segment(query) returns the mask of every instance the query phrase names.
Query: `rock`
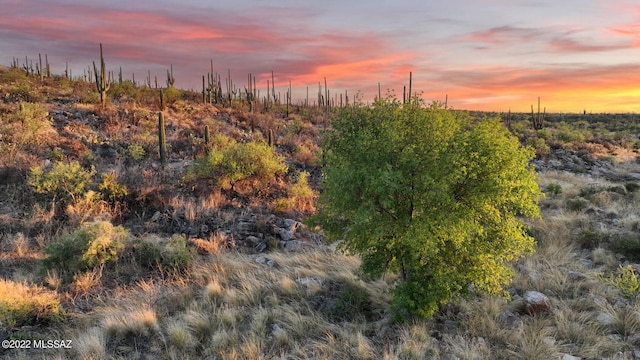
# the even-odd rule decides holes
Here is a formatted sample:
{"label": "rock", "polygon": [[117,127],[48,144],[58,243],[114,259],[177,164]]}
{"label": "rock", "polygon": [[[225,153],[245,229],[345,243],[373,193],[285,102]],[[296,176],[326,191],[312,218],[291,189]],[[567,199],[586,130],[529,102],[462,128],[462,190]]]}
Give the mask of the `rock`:
{"label": "rock", "polygon": [[284,249],[287,251],[295,251],[299,250],[302,246],[302,242],[298,240],[293,240],[285,242]]}
{"label": "rock", "polygon": [[237,231],[242,234],[244,233],[245,234],[254,230],[254,223],[247,221],[242,221],[238,223],[236,227]]}
{"label": "rock", "polygon": [[516,294],[512,296],[512,300],[509,304],[510,309],[519,313],[523,313],[525,304],[524,299],[520,296]]}
{"label": "rock", "polygon": [[513,312],[509,311],[503,311],[498,314],[498,320],[501,325],[505,328],[516,330],[522,330],[524,326],[524,322],[518,315]]}
{"label": "rock", "polygon": [[540,275],[535,271],[531,271],[528,275],[531,282],[534,284],[538,283],[540,279]]}
{"label": "rock", "polygon": [[274,267],[275,265],[275,263],[273,259],[263,256],[258,256],[255,260],[256,263],[261,264],[267,265],[269,267]]}
{"label": "rock", "polygon": [[585,280],[587,276],[582,273],[577,271],[569,270],[567,273],[568,279],[572,281],[578,281]]}
{"label": "rock", "polygon": [[602,325],[608,327],[614,325],[616,321],[615,317],[610,314],[606,313],[601,313],[596,317],[596,321]]}
{"label": "rock", "polygon": [[623,339],[622,335],[616,334],[609,334],[608,337],[613,343],[623,341]]}
{"label": "rock", "polygon": [[162,215],[160,211],[156,211],[150,220],[151,222],[155,222],[159,220],[160,219]]}
{"label": "rock", "polygon": [[292,219],[285,219],[283,220],[284,228],[286,229],[294,231],[302,224],[297,221]]}
{"label": "rock", "polygon": [[578,259],[578,261],[580,264],[586,268],[593,268],[594,266],[594,265],[593,261],[583,258]]}
{"label": "rock", "polygon": [[260,239],[254,236],[247,236],[244,241],[244,245],[247,247],[254,247],[258,245],[261,241]]}
{"label": "rock", "polygon": [[443,355],[441,359],[444,360],[460,360],[460,358],[455,355],[450,353],[447,353]]}
{"label": "rock", "polygon": [[308,285],[312,284],[323,285],[321,284],[325,281],[321,278],[317,277],[307,277],[303,278],[300,278],[295,281],[302,285]]}
{"label": "rock", "polygon": [[531,315],[550,312],[552,307],[551,300],[547,296],[542,293],[535,291],[526,291],[523,297],[524,303],[524,309],[527,313]]}
{"label": "rock", "polygon": [[254,246],[254,249],[258,252],[264,252],[268,247],[268,245],[264,242],[260,242]]}
{"label": "rock", "polygon": [[283,241],[289,241],[294,239],[294,233],[292,230],[288,230],[283,228],[277,228],[275,229],[274,229],[276,234],[278,234]]}
{"label": "rock", "polygon": [[561,358],[561,360],[581,360],[582,358],[566,354],[564,354]]}

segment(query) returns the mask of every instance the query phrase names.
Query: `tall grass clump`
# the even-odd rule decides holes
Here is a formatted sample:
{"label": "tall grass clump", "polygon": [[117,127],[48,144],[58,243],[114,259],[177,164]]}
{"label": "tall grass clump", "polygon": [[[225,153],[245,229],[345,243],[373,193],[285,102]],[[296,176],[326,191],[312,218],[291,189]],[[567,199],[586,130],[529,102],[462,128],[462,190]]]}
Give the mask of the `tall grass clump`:
{"label": "tall grass clump", "polygon": [[34,325],[47,322],[61,320],[65,317],[65,313],[62,308],[58,296],[55,292],[33,285],[18,283],[8,280],[0,279],[0,328],[17,327],[28,325]]}

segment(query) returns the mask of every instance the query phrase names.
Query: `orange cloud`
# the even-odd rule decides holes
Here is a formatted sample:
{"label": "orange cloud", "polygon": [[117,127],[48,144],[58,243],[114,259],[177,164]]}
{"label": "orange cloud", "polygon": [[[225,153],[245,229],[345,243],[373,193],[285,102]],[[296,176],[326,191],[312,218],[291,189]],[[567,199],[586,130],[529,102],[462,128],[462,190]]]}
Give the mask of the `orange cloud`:
{"label": "orange cloud", "polygon": [[[532,103],[541,95],[549,112],[579,112],[585,109],[596,112],[640,111],[640,93],[637,89],[637,85],[640,80],[640,65],[589,66],[577,65],[572,67],[549,69],[531,69],[512,67],[480,68],[454,72],[443,72],[438,75],[438,87],[448,93],[450,101],[458,108],[495,111],[510,108],[514,111],[528,111]],[[628,102],[619,101],[620,99],[632,100]]]}

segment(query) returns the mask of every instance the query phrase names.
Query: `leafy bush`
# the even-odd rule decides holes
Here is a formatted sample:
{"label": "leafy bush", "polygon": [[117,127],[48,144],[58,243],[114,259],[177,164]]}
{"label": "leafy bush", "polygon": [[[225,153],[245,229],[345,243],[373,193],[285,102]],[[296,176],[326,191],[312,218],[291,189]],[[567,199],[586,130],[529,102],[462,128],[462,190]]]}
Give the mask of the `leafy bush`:
{"label": "leafy bush", "polygon": [[589,207],[590,203],[588,200],[582,197],[576,197],[567,200],[565,205],[567,210],[578,212],[582,211]]}
{"label": "leafy bush", "polygon": [[5,156],[10,160],[14,158],[18,152],[33,147],[42,143],[47,132],[52,131],[52,123],[48,116],[48,112],[40,104],[34,103],[21,103],[17,112],[7,117],[0,125],[0,154]]}
{"label": "leafy bush", "polygon": [[202,178],[216,178],[218,185],[222,188],[230,188],[234,190],[234,186],[241,181],[250,181],[259,190],[268,184],[277,175],[286,173],[287,169],[283,158],[275,153],[274,149],[266,144],[259,142],[238,143],[222,135],[218,135],[212,139],[212,146],[207,156],[197,161],[187,175],[187,180]]}
{"label": "leafy bush", "polygon": [[37,286],[17,283],[9,280],[0,279],[0,328],[15,327],[19,327],[29,325],[36,325],[61,320],[65,317],[65,313],[62,308],[57,293]]}
{"label": "leafy bush", "polygon": [[51,168],[46,170],[42,167],[35,167],[31,169],[28,178],[28,183],[36,193],[52,195],[55,199],[74,200],[77,196],[82,195],[89,186],[93,184],[92,178],[95,173],[95,169],[93,167],[89,170],[84,169],[76,160],[69,163],[57,162]]}
{"label": "leafy bush", "polygon": [[549,183],[546,188],[546,192],[553,198],[557,197],[558,195],[562,193],[562,188],[560,184],[556,183]]}
{"label": "leafy bush", "polygon": [[600,245],[608,240],[610,236],[609,234],[603,231],[594,229],[591,227],[585,227],[587,228],[580,229],[576,235],[576,240],[579,245],[583,248],[590,249],[594,249],[599,247]]}
{"label": "leafy bush", "polygon": [[113,171],[106,173],[102,174],[102,181],[99,186],[99,189],[106,198],[113,202],[124,197],[128,195],[128,190],[125,186],[118,183],[117,178],[117,174]]}
{"label": "leafy bush", "polygon": [[128,235],[127,230],[120,226],[114,227],[110,222],[104,221],[100,221],[85,225],[79,229],[69,234],[57,239],[46,247],[43,251],[48,257],[41,261],[45,269],[56,269],[71,273],[88,269],[111,262],[117,262],[119,251],[123,249]]}
{"label": "leafy bush", "polygon": [[139,161],[145,157],[146,153],[144,149],[141,145],[136,144],[132,144],[127,147],[127,154],[130,159],[135,162]]}
{"label": "leafy bush", "polygon": [[288,190],[288,197],[279,201],[277,205],[277,211],[289,211],[294,209],[303,212],[311,212],[315,211],[314,202],[318,195],[308,184],[308,180],[309,172],[300,172],[297,181]]}
{"label": "leafy bush", "polygon": [[550,151],[550,147],[545,140],[546,139],[535,137],[529,137],[531,138],[527,138],[526,142],[527,146],[529,146],[534,149],[536,156],[540,157],[548,155]]}
{"label": "leafy bush", "polygon": [[329,241],[341,240],[340,248],[351,254],[361,254],[363,272],[372,276],[381,276],[387,271],[396,272],[401,276],[393,290],[395,315],[399,318],[410,316],[431,317],[441,305],[468,293],[472,284],[476,292],[504,294],[504,286],[513,278],[509,262],[533,251],[534,239],[527,234],[521,216],[539,216],[538,202],[541,195],[534,170],[528,163],[534,151],[520,146],[519,140],[506,129],[498,118],[476,121],[467,115],[446,110],[437,104],[426,106],[416,98],[404,105],[395,99],[377,100],[373,106],[353,106],[335,111],[331,130],[326,134],[323,145],[325,157],[324,189],[319,202],[319,213],[310,220],[311,225],[320,225]]}
{"label": "leafy bush", "polygon": [[625,255],[627,257],[633,260],[640,260],[640,234],[632,233],[621,233],[623,234],[618,234],[612,239],[612,243],[611,248],[614,252]]}
{"label": "leafy bush", "polygon": [[135,239],[133,243],[134,259],[144,268],[150,270],[159,269],[173,274],[177,274],[183,272],[191,266],[195,257],[194,251],[188,247],[184,236],[178,235],[174,235],[169,240],[151,237]]}
{"label": "leafy bush", "polygon": [[570,125],[564,122],[563,123],[558,124],[556,134],[557,139],[562,142],[575,142],[580,143],[591,138],[593,136],[589,130],[581,129],[575,129]]}
{"label": "leafy bush", "polygon": [[618,274],[611,274],[608,278],[600,277],[601,280],[621,290],[624,296],[632,300],[638,299],[640,296],[640,280],[638,276],[631,265],[624,266],[620,265]]}

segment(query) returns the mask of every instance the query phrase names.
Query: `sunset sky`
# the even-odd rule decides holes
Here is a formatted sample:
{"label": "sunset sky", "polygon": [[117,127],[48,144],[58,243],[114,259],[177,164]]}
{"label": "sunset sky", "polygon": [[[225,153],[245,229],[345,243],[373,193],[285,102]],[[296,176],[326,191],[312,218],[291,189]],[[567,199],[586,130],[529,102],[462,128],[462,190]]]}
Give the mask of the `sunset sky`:
{"label": "sunset sky", "polygon": [[637,1],[605,0],[447,0],[413,1],[352,0],[348,1],[252,0],[215,1],[195,0],[78,1],[64,0],[0,0],[0,64],[8,66],[14,57],[37,59],[38,53],[47,54],[54,73],[63,73],[67,61],[75,76],[99,59],[99,43],[103,43],[107,68],[115,72],[121,66],[127,79],[145,80],[148,71],[164,84],[167,70],[172,63],[177,87],[201,90],[201,78],[210,70],[210,59],[224,80],[229,69],[238,87],[245,86],[248,72],[255,76],[262,96],[266,93],[267,79],[275,72],[276,90],[285,93],[290,80],[294,88],[294,100],[305,98],[308,86],[311,100],[317,99],[318,83],[326,79],[333,94],[347,90],[351,96],[359,91],[366,102],[374,98],[379,82],[384,93],[390,88],[401,98],[404,85],[408,85],[409,72],[413,72],[413,89],[423,92],[424,99],[444,101],[446,94],[453,108],[499,111],[528,111],[539,95],[548,112],[640,112],[640,6]]}

